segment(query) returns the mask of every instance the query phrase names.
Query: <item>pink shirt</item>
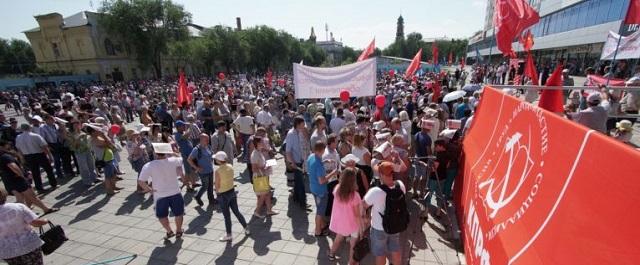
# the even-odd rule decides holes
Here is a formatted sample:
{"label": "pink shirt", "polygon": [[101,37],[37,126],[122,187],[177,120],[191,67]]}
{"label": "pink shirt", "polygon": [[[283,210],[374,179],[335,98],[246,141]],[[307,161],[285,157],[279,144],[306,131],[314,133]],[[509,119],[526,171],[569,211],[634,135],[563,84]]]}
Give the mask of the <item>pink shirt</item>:
{"label": "pink shirt", "polygon": [[337,191],[339,187],[339,183],[333,191],[334,197],[333,206],[332,210],[330,226],[330,230],[336,233],[344,236],[348,236],[356,232],[358,232],[359,228],[355,213],[354,212],[354,207],[358,207],[361,202],[361,198],[357,191],[354,191],[354,194],[349,201],[341,201],[337,194]]}

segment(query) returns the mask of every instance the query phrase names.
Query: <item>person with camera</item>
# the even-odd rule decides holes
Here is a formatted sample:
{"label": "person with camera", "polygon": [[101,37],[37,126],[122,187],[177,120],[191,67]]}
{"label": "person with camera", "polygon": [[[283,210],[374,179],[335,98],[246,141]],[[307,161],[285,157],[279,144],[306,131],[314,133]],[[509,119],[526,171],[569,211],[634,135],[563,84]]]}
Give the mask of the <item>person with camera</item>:
{"label": "person with camera", "polygon": [[19,203],[7,203],[7,192],[0,188],[0,258],[10,265],[39,265],[43,264],[43,257],[41,247],[43,243],[39,236],[31,227],[40,227],[49,223],[47,219],[40,218],[31,210],[26,205]]}
{"label": "person with camera", "polygon": [[427,187],[428,189],[425,199],[425,212],[421,215],[425,218],[428,218],[427,212],[431,204],[431,199],[432,195],[436,194],[437,206],[436,218],[440,218],[443,212],[446,212],[446,200],[443,193],[444,184],[447,177],[447,173],[451,160],[450,154],[447,150],[447,144],[444,140],[440,139],[434,142],[435,160],[432,164],[427,165],[430,169],[430,174]]}

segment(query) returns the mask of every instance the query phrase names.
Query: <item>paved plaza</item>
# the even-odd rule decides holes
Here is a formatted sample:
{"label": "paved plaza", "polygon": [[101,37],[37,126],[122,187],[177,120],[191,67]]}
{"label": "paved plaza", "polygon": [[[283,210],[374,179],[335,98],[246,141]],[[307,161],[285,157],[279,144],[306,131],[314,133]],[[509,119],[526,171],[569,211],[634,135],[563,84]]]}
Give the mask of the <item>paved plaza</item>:
{"label": "paved plaza", "polygon": [[[348,259],[345,244],[339,262],[330,262],[326,255],[334,237],[315,238],[313,234],[315,212],[308,213],[290,203],[287,180],[283,159],[279,159],[271,179],[275,192],[274,209],[281,214],[259,220],[252,215],[257,200],[245,172],[246,164],[234,163],[236,175],[239,208],[249,222],[251,235],[245,236],[241,233],[242,228],[233,216],[233,242],[227,243],[217,241],[225,232],[223,217],[216,207],[205,206],[200,209],[193,198],[194,193],[183,192],[187,206],[183,227],[185,234],[182,239],[163,240],[164,231],[154,215],[153,199],[148,195],[135,194],[136,176],[127,161],[120,164],[125,174],[119,184],[124,190],[112,197],[106,197],[102,184],[88,189],[81,184],[80,178],[63,179],[59,188],[42,197],[47,204],[60,207],[60,211],[46,216],[52,222],[63,226],[69,239],[65,244],[54,253],[45,257],[45,264],[71,265],[76,264],[151,264],[155,265],[170,264],[276,264],[280,265],[293,264],[299,265],[314,264],[348,264]],[[464,255],[456,251],[451,235],[443,229],[449,224],[447,218],[442,218],[443,225],[432,217],[425,223],[413,220],[402,237],[405,260],[410,259],[410,264],[465,264]],[[413,200],[410,207],[414,217],[419,207]],[[373,264],[373,257],[369,256],[360,264]],[[314,202],[312,196],[308,193],[308,203]]]}

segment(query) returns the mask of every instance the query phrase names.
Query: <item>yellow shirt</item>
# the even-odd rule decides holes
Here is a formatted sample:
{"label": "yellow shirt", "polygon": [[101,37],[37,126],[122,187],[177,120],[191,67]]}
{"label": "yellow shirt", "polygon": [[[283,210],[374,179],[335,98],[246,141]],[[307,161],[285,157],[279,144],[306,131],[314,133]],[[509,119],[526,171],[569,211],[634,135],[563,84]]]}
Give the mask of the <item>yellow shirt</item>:
{"label": "yellow shirt", "polygon": [[218,193],[223,193],[230,190],[234,188],[234,174],[233,169],[229,164],[225,163],[225,164],[218,166],[216,171],[218,175],[219,181],[220,186],[219,187]]}

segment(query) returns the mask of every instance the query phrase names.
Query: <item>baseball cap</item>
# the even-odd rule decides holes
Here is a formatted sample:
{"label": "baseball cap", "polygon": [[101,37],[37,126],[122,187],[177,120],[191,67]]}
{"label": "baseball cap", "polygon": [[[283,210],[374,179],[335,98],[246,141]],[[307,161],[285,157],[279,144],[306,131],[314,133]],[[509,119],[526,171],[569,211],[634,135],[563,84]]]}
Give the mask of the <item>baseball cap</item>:
{"label": "baseball cap", "polygon": [[186,123],[185,122],[181,120],[177,120],[175,123],[175,124],[176,127],[180,126],[184,126]]}
{"label": "baseball cap", "polygon": [[599,92],[595,92],[588,95],[587,100],[587,102],[592,103],[597,103],[601,101],[601,97]]}
{"label": "baseball cap", "polygon": [[213,157],[215,160],[222,161],[226,161],[227,157],[227,154],[223,151],[219,151],[213,155]]}
{"label": "baseball cap", "polygon": [[393,173],[394,168],[394,164],[390,162],[386,161],[383,161],[379,166],[379,171],[381,175],[389,175]]}

